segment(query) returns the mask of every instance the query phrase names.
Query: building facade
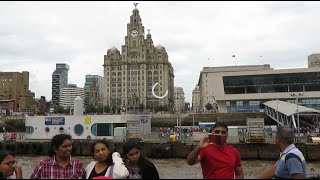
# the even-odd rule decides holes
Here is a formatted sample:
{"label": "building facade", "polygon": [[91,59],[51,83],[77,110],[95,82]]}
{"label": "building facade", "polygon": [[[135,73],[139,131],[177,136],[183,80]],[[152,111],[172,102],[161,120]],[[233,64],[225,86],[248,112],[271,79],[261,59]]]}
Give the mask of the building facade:
{"label": "building facade", "polygon": [[46,100],[45,96],[41,96],[39,100],[38,99],[39,112],[41,113],[45,113],[47,109],[46,104],[47,106],[46,101]]}
{"label": "building facade", "polygon": [[185,99],[184,92],[182,87],[175,87],[174,90],[174,112],[177,113],[184,113],[185,111]]}
{"label": "building facade", "polygon": [[84,89],[85,93],[85,97],[84,102],[86,107],[87,106],[90,104],[91,104],[95,106],[101,104],[102,106],[104,97],[103,95],[104,89],[103,91],[104,85],[104,81],[102,76],[96,75],[86,75],[85,80]]}
{"label": "building facade", "polygon": [[[34,98],[35,94],[29,90],[29,72],[25,71],[22,71],[22,73],[18,72],[0,72],[0,100],[11,100],[9,101],[13,100],[15,101],[14,105],[15,107],[10,108],[10,112],[11,111],[28,112],[35,112],[37,108],[37,104]],[[13,103],[10,103],[10,107],[11,107]]]}
{"label": "building facade", "polygon": [[68,83],[68,77],[69,65],[65,64],[58,63],[57,65],[56,63],[56,68],[54,72],[52,74],[52,104],[54,107],[60,105],[60,93],[61,89],[67,87]]}
{"label": "building facade", "polygon": [[320,53],[316,54],[312,54],[308,56],[308,66],[309,68],[313,68],[320,67]]}
{"label": "building facade", "polygon": [[16,101],[14,100],[0,100],[0,117],[7,115],[11,115],[10,114],[17,111],[16,108]]}
{"label": "building facade", "polygon": [[65,88],[63,88],[61,89],[60,100],[60,106],[61,106],[66,109],[67,108],[73,108],[74,106],[74,101],[77,96],[82,97],[80,98],[85,99],[85,96],[84,89],[79,87],[78,88],[76,84],[67,84],[69,85]]}
{"label": "building facade", "polygon": [[[127,34],[125,37],[125,43],[122,47],[120,52],[117,48],[113,47],[107,51],[107,53],[104,57],[104,64],[105,98],[105,105],[112,107],[135,109],[143,107],[146,108],[153,108],[159,106],[168,106],[169,111],[173,112],[174,86],[174,75],[173,68],[168,59],[168,55],[165,48],[163,46],[159,45],[155,47],[149,30],[145,37],[145,30],[139,14],[139,11],[136,7],[130,17],[130,21],[127,25]],[[152,88],[157,82],[158,84],[154,89],[154,93],[158,96],[164,96],[168,90],[168,95],[163,98],[157,98],[152,93]]]}
{"label": "building facade", "polygon": [[266,65],[237,66],[215,67],[204,67],[200,74],[198,84],[200,91],[200,109],[204,112],[206,103],[215,99],[220,113],[231,112],[258,112],[262,109],[261,104],[267,101],[277,99],[288,102],[295,103],[296,97],[293,95],[302,94],[299,98],[299,105],[301,105],[320,110],[320,73],[319,68],[280,69],[275,70],[269,67],[271,65]]}
{"label": "building facade", "polygon": [[192,111],[193,113],[197,113],[201,112],[200,109],[200,93],[199,86],[196,86],[194,90],[192,92]]}

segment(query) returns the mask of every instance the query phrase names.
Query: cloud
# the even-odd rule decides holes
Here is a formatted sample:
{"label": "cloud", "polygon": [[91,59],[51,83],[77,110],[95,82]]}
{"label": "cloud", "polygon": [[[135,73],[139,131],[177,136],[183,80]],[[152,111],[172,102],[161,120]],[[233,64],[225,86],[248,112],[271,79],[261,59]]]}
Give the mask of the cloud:
{"label": "cloud", "polygon": [[[239,65],[258,64],[269,64],[274,68],[298,68],[307,67],[307,55],[320,52],[320,38],[317,34],[320,30],[320,24],[316,21],[320,16],[320,2],[187,2],[176,2],[166,1],[158,2],[146,1],[138,3],[138,7],[144,28],[150,30],[155,45],[161,44],[165,47],[175,72],[175,85],[183,87],[187,101],[191,102],[192,91],[197,83],[200,72],[204,66],[232,66],[235,62]],[[83,87],[86,74],[94,74],[103,75],[103,56],[113,45],[120,50],[124,43],[130,16],[134,7],[132,2],[98,2],[51,2],[0,2],[0,71],[30,71],[30,89],[39,97],[43,95],[49,100],[51,99],[51,76],[56,63],[66,63],[70,64],[69,83],[76,83],[79,87]],[[232,58],[233,53],[236,57]]]}

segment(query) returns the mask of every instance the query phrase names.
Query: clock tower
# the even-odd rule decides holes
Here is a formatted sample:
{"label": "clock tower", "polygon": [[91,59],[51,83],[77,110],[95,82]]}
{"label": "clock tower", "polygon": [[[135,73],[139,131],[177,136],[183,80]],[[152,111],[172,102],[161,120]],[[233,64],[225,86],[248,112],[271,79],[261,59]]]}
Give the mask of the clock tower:
{"label": "clock tower", "polygon": [[[105,105],[106,105],[123,109],[124,107],[128,110],[138,110],[144,108],[148,108],[153,109],[160,106],[166,106],[169,111],[173,108],[174,82],[173,81],[174,78],[172,65],[168,60],[168,56],[164,47],[160,45],[154,47],[149,28],[146,36],[145,31],[137,6],[138,3],[134,3],[135,6],[130,17],[130,21],[127,25],[127,33],[125,37],[125,41],[121,48],[121,53],[117,48],[113,47],[109,49],[104,59],[105,89]],[[158,82],[158,86],[154,89],[156,94],[159,96],[163,96],[168,89],[168,95],[162,99],[155,98],[152,94],[152,86]]]}

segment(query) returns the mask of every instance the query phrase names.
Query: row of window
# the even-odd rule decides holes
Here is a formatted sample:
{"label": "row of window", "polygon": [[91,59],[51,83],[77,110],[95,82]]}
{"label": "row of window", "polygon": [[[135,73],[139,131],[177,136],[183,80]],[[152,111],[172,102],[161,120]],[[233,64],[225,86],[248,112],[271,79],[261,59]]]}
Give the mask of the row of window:
{"label": "row of window", "polygon": [[[147,65],[147,69],[155,69],[162,68],[162,65],[160,64],[153,64],[151,65]],[[138,65],[129,65],[128,68],[128,70],[133,69],[145,68],[142,66],[141,67]],[[122,69],[121,66],[111,66],[111,70],[120,70]],[[109,67],[106,69],[109,70]],[[125,68],[126,67],[122,68],[125,69]]]}
{"label": "row of window", "polygon": [[[128,71],[128,75],[140,75],[140,71]],[[158,75],[158,71],[153,71],[155,72],[152,73],[152,71],[148,71],[148,75],[153,75],[151,74]],[[112,76],[118,76],[116,75],[121,76],[121,72],[115,73],[117,72],[112,72]],[[142,74],[144,74],[144,70],[142,70]],[[161,74],[162,74],[162,70],[159,71],[160,73]],[[123,71],[123,75],[125,75],[125,71]],[[107,76],[109,76],[109,72],[107,72]]]}
{"label": "row of window", "polygon": [[[302,105],[320,105],[320,99],[299,99],[299,104]],[[291,103],[296,104],[296,100],[288,100],[287,102]]]}
{"label": "row of window", "polygon": [[[300,101],[299,99],[299,104],[302,105],[320,105],[320,99],[301,99]],[[259,101],[249,101],[249,106],[258,106],[262,103]],[[236,101],[236,106],[239,107],[245,106],[245,105],[244,101]],[[231,102],[229,101],[227,101],[226,104],[227,107],[231,107],[233,106]],[[296,104],[296,100],[287,100],[287,102],[294,104]]]}
{"label": "row of window", "polygon": [[[259,106],[260,105],[260,101],[249,101],[249,106]],[[236,106],[238,107],[245,106],[244,101],[236,101]],[[226,104],[227,107],[231,107],[232,105],[230,101],[227,101]]]}
{"label": "row of window", "polygon": [[2,81],[8,81],[6,80],[11,81],[12,81],[12,79],[2,79]]}
{"label": "row of window", "polygon": [[[95,136],[112,136],[112,126],[113,128],[118,127],[125,127],[125,123],[114,123],[116,124],[108,123],[96,123],[91,126],[91,133]],[[84,129],[83,125],[79,124],[78,124],[74,126],[73,131],[75,135],[80,136],[84,133]],[[34,127],[30,126],[26,126],[26,133],[32,134],[33,132],[34,134]],[[59,127],[59,131],[60,133],[64,133],[64,127]],[[46,127],[45,130],[46,133],[48,133],[51,131],[50,127]]]}

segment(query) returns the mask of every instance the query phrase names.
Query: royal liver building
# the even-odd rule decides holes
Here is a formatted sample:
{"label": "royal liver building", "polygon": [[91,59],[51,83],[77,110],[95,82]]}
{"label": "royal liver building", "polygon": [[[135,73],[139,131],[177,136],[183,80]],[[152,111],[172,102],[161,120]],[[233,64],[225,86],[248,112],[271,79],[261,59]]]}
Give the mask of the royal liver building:
{"label": "royal liver building", "polygon": [[[135,3],[135,7],[133,13],[130,17],[130,23],[127,24],[127,34],[125,37],[125,43],[121,49],[121,53],[117,48],[113,47],[107,51],[107,55],[104,55],[104,64],[105,90],[105,97],[104,104],[111,107],[132,109],[150,108],[152,109],[158,106],[167,106],[169,111],[173,111],[174,83],[174,74],[172,66],[168,59],[168,55],[164,47],[160,45],[154,46],[149,29],[145,37],[145,30],[140,17],[139,12]],[[152,88],[157,82],[158,84],[154,89],[154,94],[159,97],[164,96],[168,89],[168,95],[163,98],[157,98],[152,93]]]}

